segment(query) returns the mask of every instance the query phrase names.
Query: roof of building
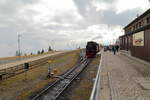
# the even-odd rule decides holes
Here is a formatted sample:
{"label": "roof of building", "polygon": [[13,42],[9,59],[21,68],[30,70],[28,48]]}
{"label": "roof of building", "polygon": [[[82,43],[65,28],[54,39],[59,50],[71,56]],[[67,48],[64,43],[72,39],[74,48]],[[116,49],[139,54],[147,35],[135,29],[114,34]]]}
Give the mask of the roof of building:
{"label": "roof of building", "polygon": [[132,21],[126,26],[125,25],[124,29],[128,27],[135,22],[142,18],[149,13],[150,13],[150,9],[149,9],[146,11],[138,17]]}
{"label": "roof of building", "polygon": [[129,33],[130,34],[125,34],[121,36],[120,37],[120,38],[123,37],[131,35],[141,31],[143,31],[147,29],[150,29],[150,24],[148,24],[136,30]]}

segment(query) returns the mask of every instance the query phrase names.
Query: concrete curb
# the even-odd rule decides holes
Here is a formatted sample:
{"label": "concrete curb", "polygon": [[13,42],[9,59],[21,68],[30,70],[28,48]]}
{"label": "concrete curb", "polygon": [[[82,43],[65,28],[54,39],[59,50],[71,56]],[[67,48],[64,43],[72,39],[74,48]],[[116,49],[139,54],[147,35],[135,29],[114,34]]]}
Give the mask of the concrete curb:
{"label": "concrete curb", "polygon": [[120,52],[121,54],[126,56],[134,60],[139,62],[148,66],[150,66],[150,62],[145,61],[136,57],[134,57],[121,50]]}

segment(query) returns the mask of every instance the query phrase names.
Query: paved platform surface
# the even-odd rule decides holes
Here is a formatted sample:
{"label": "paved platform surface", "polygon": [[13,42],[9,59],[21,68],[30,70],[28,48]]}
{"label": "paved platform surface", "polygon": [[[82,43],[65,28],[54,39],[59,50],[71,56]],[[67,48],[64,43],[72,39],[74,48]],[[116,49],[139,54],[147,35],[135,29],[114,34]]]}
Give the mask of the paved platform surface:
{"label": "paved platform surface", "polygon": [[0,65],[0,70],[6,69],[11,67],[19,65],[24,63],[33,61],[47,57],[60,54],[66,52],[64,51],[60,52],[57,52],[49,54],[38,56],[33,57],[28,59],[20,60],[14,62],[3,64]]}
{"label": "paved platform surface", "polygon": [[150,66],[145,65],[141,63],[129,58],[126,56],[119,54],[119,53],[115,55],[114,56],[112,52],[104,52],[103,55],[101,70],[101,76],[99,96],[100,100],[150,100]]}

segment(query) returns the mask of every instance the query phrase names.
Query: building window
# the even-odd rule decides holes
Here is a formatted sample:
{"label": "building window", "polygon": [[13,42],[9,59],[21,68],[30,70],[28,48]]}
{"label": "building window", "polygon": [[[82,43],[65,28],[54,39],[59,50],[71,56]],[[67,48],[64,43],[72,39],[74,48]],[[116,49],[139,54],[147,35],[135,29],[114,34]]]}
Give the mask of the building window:
{"label": "building window", "polygon": [[138,24],[136,24],[136,30],[138,28]]}
{"label": "building window", "polygon": [[150,17],[148,17],[147,20],[147,24],[150,24]]}
{"label": "building window", "polygon": [[133,26],[133,30],[135,30],[135,26]]}
{"label": "building window", "polygon": [[141,27],[141,22],[139,22],[139,27]]}
{"label": "building window", "polygon": [[145,25],[144,24],[144,21],[142,19],[141,21],[141,26]]}

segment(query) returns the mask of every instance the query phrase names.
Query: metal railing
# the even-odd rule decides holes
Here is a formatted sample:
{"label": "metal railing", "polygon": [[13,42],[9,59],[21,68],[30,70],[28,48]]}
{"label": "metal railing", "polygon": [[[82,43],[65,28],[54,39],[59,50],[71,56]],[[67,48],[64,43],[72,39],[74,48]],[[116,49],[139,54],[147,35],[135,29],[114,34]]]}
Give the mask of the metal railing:
{"label": "metal railing", "polygon": [[101,57],[100,62],[98,69],[98,70],[95,81],[93,87],[92,92],[90,98],[90,100],[100,100],[99,96],[100,98],[99,94],[100,96],[100,87],[101,73],[101,69],[103,57],[102,52],[103,51],[102,49],[100,53]]}

